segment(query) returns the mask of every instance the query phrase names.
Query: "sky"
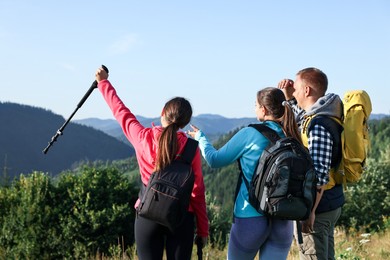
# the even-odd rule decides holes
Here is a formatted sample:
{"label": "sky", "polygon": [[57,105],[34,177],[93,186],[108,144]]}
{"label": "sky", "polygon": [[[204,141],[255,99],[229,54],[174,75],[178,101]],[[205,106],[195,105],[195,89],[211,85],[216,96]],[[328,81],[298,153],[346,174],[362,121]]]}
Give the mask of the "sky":
{"label": "sky", "polygon": [[[47,109],[66,118],[70,116],[93,82],[96,69],[104,63],[110,70],[109,79],[126,105],[137,115],[148,117],[158,117],[165,103],[172,97],[184,96],[192,103],[194,116],[202,114],[217,114],[228,118],[255,117],[254,106],[257,91],[265,87],[275,87],[282,78],[294,78],[299,70],[308,67],[317,67],[327,74],[329,82],[328,91],[342,96],[347,90],[364,89],[370,95],[374,113],[390,114],[390,0],[338,0],[318,1],[300,0],[290,1],[232,0],[185,1],[181,0],[151,1],[119,0],[115,1],[87,0],[82,1],[24,0],[0,0],[0,102],[12,102]],[[78,119],[92,118],[113,119],[111,112],[104,101],[99,91],[95,89],[73,118]]]}

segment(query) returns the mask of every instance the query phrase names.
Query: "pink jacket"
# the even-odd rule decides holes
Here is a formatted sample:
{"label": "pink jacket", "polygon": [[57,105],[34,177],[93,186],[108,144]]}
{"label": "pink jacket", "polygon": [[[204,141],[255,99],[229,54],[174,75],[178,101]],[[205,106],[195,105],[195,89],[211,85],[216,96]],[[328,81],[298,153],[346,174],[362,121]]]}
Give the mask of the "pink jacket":
{"label": "pink jacket", "polygon": [[[132,112],[126,107],[117,94],[114,88],[108,80],[103,80],[99,82],[98,87],[116,119],[119,123],[125,135],[133,146],[135,150],[141,176],[142,182],[146,185],[154,169],[159,136],[161,135],[163,128],[160,126],[154,126],[150,128],[143,127]],[[190,203],[189,211],[195,213],[197,224],[197,235],[204,237],[208,236],[208,219],[206,211],[205,190],[201,166],[201,156],[198,147],[198,151],[196,154],[192,163],[195,178],[195,182]],[[178,131],[179,154],[180,152],[181,154],[187,139],[186,133]],[[140,200],[138,200],[135,206],[137,206]]]}

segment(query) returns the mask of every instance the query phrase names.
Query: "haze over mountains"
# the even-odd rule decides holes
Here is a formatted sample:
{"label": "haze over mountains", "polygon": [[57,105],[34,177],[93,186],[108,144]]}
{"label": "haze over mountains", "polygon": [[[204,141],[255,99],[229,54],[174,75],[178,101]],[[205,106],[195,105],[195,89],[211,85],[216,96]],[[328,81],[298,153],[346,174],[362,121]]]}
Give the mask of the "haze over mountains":
{"label": "haze over mountains", "polygon": [[[132,147],[124,136],[118,123],[113,119],[104,119],[92,118],[71,121],[66,127],[61,135],[49,150],[47,154],[43,154],[43,150],[56,132],[64,123],[66,119],[45,109],[8,102],[0,103],[0,117],[1,121],[0,128],[0,177],[12,178],[22,173],[28,174],[34,171],[46,172],[55,175],[70,168],[81,161],[108,161],[124,159],[134,155]],[[256,122],[256,118],[226,118],[220,115],[204,114],[193,117],[191,123],[203,130],[211,142],[217,140],[220,136],[250,123]],[[147,127],[160,124],[160,118],[148,118],[137,116],[141,123]],[[370,119],[379,119],[389,115],[371,115]]]}

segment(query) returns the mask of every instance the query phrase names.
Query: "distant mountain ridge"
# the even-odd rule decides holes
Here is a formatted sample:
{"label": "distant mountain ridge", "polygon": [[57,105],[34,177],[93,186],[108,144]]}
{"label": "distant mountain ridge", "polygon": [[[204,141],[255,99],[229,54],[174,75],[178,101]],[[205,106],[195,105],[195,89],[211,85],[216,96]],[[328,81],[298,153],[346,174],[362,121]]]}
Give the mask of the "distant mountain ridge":
{"label": "distant mountain ridge", "polygon": [[12,178],[22,173],[30,173],[33,171],[40,171],[49,173],[55,175],[62,171],[70,169],[73,165],[83,160],[92,161],[100,160],[107,161],[123,159],[133,155],[134,153],[133,149],[126,144],[100,130],[90,127],[70,122],[63,131],[63,135],[60,135],[46,154],[42,152],[52,137],[63,124],[66,119],[47,110],[30,106],[7,102],[3,103],[0,102],[0,117],[1,121],[0,132],[0,163],[1,171],[0,176],[5,177]]}
{"label": "distant mountain ridge", "polygon": [[[207,136],[211,140],[216,140],[220,136],[250,123],[256,122],[256,118],[226,118],[222,116],[213,114],[201,114],[192,118],[191,123],[201,129]],[[102,131],[118,139],[126,142],[127,141],[124,135],[120,126],[115,119],[107,119],[89,118],[85,118],[87,119],[75,120],[75,122],[84,125],[89,126]],[[140,116],[137,116],[137,118],[143,126],[148,127],[153,126],[151,124],[160,125],[160,117],[156,118],[148,118]],[[184,129],[185,130],[191,129],[187,125]]]}
{"label": "distant mountain ridge", "polygon": [[[211,141],[216,140],[222,135],[241,127],[248,125],[248,124],[256,122],[256,118],[242,117],[244,118],[227,118],[220,115],[212,114],[201,114],[192,118],[191,123],[201,129],[207,136]],[[102,131],[118,139],[128,143],[119,125],[115,119],[107,119],[89,118],[78,120],[74,121],[83,125],[89,126]],[[150,127],[153,122],[156,126],[160,124],[160,118],[148,118],[141,116],[137,116],[137,118],[140,122],[140,123],[146,127]],[[381,119],[390,115],[382,114],[373,114],[370,116],[370,120],[376,120]],[[189,129],[189,126],[185,126],[185,130]]]}

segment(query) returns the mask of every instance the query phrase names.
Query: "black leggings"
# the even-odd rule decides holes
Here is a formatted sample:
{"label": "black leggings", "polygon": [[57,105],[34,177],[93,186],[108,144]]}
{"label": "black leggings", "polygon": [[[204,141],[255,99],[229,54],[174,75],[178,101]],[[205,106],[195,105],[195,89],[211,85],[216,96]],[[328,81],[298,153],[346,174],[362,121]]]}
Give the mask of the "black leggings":
{"label": "black leggings", "polygon": [[135,238],[138,258],[141,260],[160,260],[163,258],[164,246],[165,246],[167,256],[167,260],[182,260],[191,259],[192,250],[194,235],[194,214],[188,212],[183,224],[173,233],[163,226],[145,218],[137,216],[135,222]]}

